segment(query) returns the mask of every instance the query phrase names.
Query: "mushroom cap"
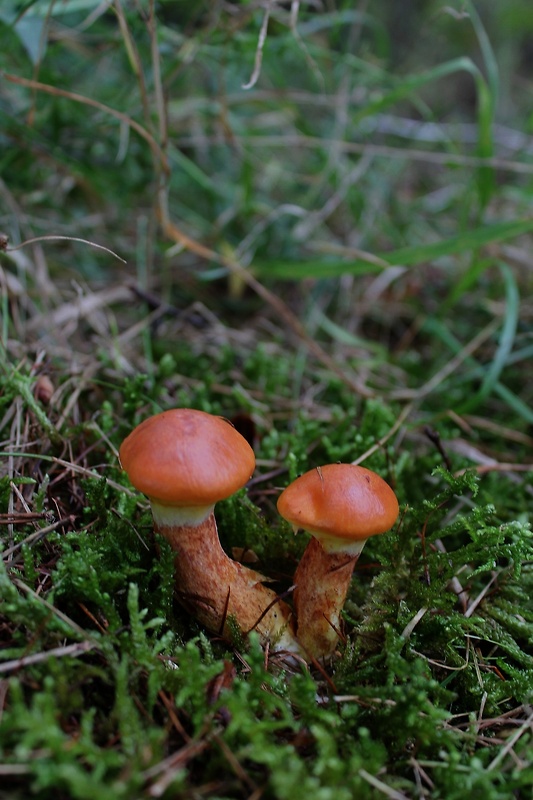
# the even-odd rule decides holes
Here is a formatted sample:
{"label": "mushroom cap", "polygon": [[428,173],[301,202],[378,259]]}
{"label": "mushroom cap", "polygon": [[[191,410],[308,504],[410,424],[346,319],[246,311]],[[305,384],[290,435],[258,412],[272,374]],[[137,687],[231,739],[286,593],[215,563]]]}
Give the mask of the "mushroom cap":
{"label": "mushroom cap", "polygon": [[277,506],[279,513],[296,528],[303,528],[320,540],[320,536],[354,542],[365,540],[371,536],[383,533],[390,529],[396,520],[399,512],[398,501],[392,489],[380,476],[368,469],[352,464],[330,464],[310,470],[291,483],[279,496]]}
{"label": "mushroom cap", "polygon": [[227,419],[194,409],[181,408],[168,410],[146,419],[129,434],[120,447],[119,454],[120,461],[134,487],[162,505],[189,507],[210,506],[234,493],[248,481],[255,469],[255,458],[253,450]]}

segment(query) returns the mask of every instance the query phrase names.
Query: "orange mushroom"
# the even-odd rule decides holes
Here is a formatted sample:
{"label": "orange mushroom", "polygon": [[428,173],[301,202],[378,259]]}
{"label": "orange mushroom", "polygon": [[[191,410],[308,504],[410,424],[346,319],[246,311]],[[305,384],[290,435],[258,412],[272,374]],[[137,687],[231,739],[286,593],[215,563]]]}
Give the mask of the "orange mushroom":
{"label": "orange mushroom", "polygon": [[398,516],[398,503],[394,492],[380,476],[365,468],[350,464],[330,464],[309,471],[290,484],[280,495],[277,505],[279,513],[297,529],[305,529],[312,537],[295,572],[294,603],[297,623],[296,638],[309,659],[329,658],[338,643],[341,626],[341,615],[355,564],[367,539],[390,529]]}
{"label": "orange mushroom", "polygon": [[255,628],[263,641],[278,650],[296,650],[291,625],[291,611],[272,590],[263,585],[264,576],[232,560],[221,547],[214,515],[214,505],[233,494],[249,480],[255,468],[255,458],[252,448],[226,419],[191,409],[174,409],[160,413],[145,420],[123,441],[119,453],[120,461],[134,487],[149,497],[156,531],[166,539],[175,552],[176,592],[180,603],[211,631],[231,637],[231,618],[245,634]]}

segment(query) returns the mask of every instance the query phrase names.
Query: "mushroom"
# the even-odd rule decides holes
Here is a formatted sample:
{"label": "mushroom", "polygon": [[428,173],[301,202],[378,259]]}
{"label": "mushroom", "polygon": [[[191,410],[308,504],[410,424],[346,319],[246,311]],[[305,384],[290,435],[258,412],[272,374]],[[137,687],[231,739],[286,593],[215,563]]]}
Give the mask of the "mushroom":
{"label": "mushroom", "polygon": [[256,467],[253,449],[226,419],[197,410],[182,408],[165,411],[143,421],[122,443],[119,453],[120,461],[134,487],[149,497],[156,531],[166,539],[175,553],[176,594],[180,603],[210,631],[232,637],[232,619],[244,635],[256,629],[263,644],[269,643],[275,650],[296,649],[291,623],[291,610],[272,590],[263,585],[267,578],[231,559],[221,547],[214,515],[215,503],[232,495],[248,481]]}
{"label": "mushroom", "polygon": [[294,575],[294,603],[297,627],[296,632],[298,642],[309,659],[326,659],[332,655],[340,637],[341,615],[355,564],[367,539],[390,529],[398,516],[398,503],[394,492],[380,476],[365,468],[350,464],[331,464],[308,471],[293,482],[280,494],[277,505],[279,513],[297,530],[304,529],[312,536]]}

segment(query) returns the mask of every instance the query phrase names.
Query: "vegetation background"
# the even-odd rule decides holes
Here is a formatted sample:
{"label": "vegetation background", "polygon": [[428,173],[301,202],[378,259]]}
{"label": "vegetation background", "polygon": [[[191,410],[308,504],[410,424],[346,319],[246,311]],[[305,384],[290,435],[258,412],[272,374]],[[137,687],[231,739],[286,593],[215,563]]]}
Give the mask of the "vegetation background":
{"label": "vegetation background", "polygon": [[[533,779],[533,551],[528,521],[532,502],[532,342],[533,8],[528,0],[434,0],[193,2],[182,0],[3,0],[0,10],[0,371],[0,539],[0,798],[295,798],[530,798]],[[293,537],[274,511],[277,494],[298,473],[327,461],[356,461],[376,470],[395,487],[403,511],[395,531],[368,543],[357,567],[345,615],[345,637],[331,665],[293,670],[262,652],[256,642],[224,642],[208,636],[173,601],[171,553],[153,537],[147,503],[129,485],[117,462],[117,447],[133,426],[150,414],[174,406],[191,406],[226,415],[254,442],[259,467],[247,490],[216,508],[225,548],[249,548],[282,590],[288,588],[306,536]]]}

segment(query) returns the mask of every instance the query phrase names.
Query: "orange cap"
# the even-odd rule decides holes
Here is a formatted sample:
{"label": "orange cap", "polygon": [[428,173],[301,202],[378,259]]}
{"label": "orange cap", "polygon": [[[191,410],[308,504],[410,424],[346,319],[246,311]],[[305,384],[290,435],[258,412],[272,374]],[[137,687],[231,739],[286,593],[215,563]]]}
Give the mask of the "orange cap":
{"label": "orange cap", "polygon": [[212,505],[234,493],[248,481],[255,469],[255,457],[252,448],[226,419],[200,411],[191,409],[171,409],[146,419],[123,441],[119,453],[120,461],[134,487],[161,504],[187,507]]}
{"label": "orange cap", "polygon": [[281,493],[277,505],[279,513],[295,527],[304,529],[319,538],[321,534],[329,538],[356,541],[366,540],[370,536],[383,533],[391,528],[397,518],[399,510],[397,499],[392,489],[379,475],[365,468],[350,464],[330,464],[309,471],[298,478]]}

